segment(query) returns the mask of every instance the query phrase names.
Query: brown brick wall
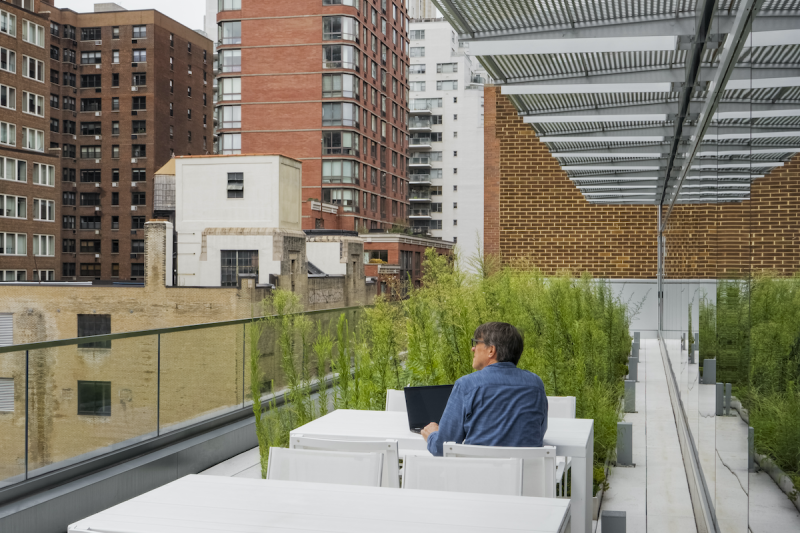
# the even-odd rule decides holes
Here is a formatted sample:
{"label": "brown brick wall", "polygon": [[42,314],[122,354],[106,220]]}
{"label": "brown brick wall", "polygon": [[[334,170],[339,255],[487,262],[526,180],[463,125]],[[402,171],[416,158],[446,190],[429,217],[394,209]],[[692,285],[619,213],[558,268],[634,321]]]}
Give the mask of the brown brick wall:
{"label": "brown brick wall", "polygon": [[[656,208],[651,206],[616,206],[594,205],[587,202],[528,124],[524,123],[509,99],[501,95],[499,87],[485,87],[485,252],[499,255],[506,264],[522,258],[529,259],[546,273],[567,270],[614,278],[655,278],[657,258],[656,235]],[[768,269],[788,275],[800,268],[800,161],[800,155],[765,177],[753,181],[750,201],[737,203],[678,205],[672,213],[667,234],[666,270],[670,278],[701,278]]]}

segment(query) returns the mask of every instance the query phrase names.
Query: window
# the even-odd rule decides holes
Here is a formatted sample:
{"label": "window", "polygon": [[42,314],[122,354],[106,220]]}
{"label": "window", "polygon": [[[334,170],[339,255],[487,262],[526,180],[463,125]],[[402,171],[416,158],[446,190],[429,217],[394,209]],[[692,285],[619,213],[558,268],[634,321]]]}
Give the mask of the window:
{"label": "window", "polygon": [[[442,140],[442,132],[432,132],[430,135],[430,141],[433,142],[441,142]],[[415,135],[412,135],[412,138],[418,138]]]}
{"label": "window", "polygon": [[233,134],[227,133],[229,134],[220,134],[219,151],[222,154],[237,154],[241,153],[241,134],[237,133]]}
{"label": "window", "polygon": [[227,128],[241,128],[241,106],[221,106],[217,108],[217,117],[220,128],[224,129]]}
{"label": "window", "polygon": [[170,94],[173,94],[174,92],[174,82],[171,78],[169,81],[169,84]]}
{"label": "window", "polygon": [[22,197],[0,194],[0,217],[13,218],[27,218],[26,208],[27,206],[27,197]]}
{"label": "window", "polygon": [[234,287],[238,285],[238,277],[241,275],[254,275],[258,280],[258,251],[254,250],[221,250],[221,286],[226,287]]}
{"label": "window", "polygon": [[132,192],[132,198],[131,205],[139,206],[146,205],[146,192]]}
{"label": "window", "polygon": [[44,62],[23,55],[22,72],[23,77],[35,80],[41,82],[45,82],[44,73],[45,69]]}
{"label": "window", "polygon": [[146,62],[147,59],[146,54],[147,53],[146,49],[134,49],[133,52],[132,60],[135,64],[136,63]]}
{"label": "window", "polygon": [[75,239],[62,239],[62,253],[76,253],[76,243]]}
{"label": "window", "polygon": [[424,81],[417,81],[415,82],[413,81],[409,83],[409,87],[411,91],[425,91],[426,89],[426,82]]}
{"label": "window", "polygon": [[12,73],[16,73],[16,53],[17,52],[0,47],[0,69]]}
{"label": "window", "polygon": [[191,88],[189,85],[187,88],[187,95],[190,99],[191,97]]}
{"label": "window", "polygon": [[354,46],[344,45],[323,45],[323,69],[335,69],[342,68],[354,70],[358,71],[359,61],[359,52]]}
{"label": "window", "polygon": [[[97,416],[111,416],[111,382],[89,381],[78,381],[78,415]],[[111,344],[109,340],[104,342],[80,344],[78,348],[110,348]],[[78,315],[80,320],[80,316],[104,316],[109,317],[110,324],[110,315]],[[81,264],[81,270],[83,275],[84,264]]]}
{"label": "window", "polygon": [[145,240],[131,240],[131,253],[138,254],[145,254]]}
{"label": "window", "polygon": [[322,81],[322,96],[326,98],[335,97],[359,98],[359,85],[358,80],[355,76],[348,74],[324,74]]}
{"label": "window", "polygon": [[142,182],[146,181],[146,170],[144,169],[134,169],[132,170],[132,174],[131,181],[134,182]]}
{"label": "window", "polygon": [[80,216],[80,230],[89,229],[89,230],[96,229],[100,229],[101,220],[101,216]]}
{"label": "window", "polygon": [[413,40],[424,40],[425,38],[425,30],[411,30],[410,33],[410,39]]}
{"label": "window", "polygon": [[132,76],[132,86],[145,86],[146,84],[146,73],[133,73]]}
{"label": "window", "polygon": [[438,63],[437,66],[437,73],[454,73],[458,72],[458,63]]}
{"label": "window", "polygon": [[97,74],[92,74],[88,75],[81,75],[81,88],[97,88],[101,87],[101,75]]}
{"label": "window", "polygon": [[63,192],[62,195],[62,204],[64,205],[71,206],[75,206],[76,204],[76,200],[75,193],[73,192]]}
{"label": "window", "polygon": [[243,198],[243,173],[228,173],[227,184],[227,198]]}
{"label": "window", "polygon": [[220,78],[218,81],[218,101],[241,100],[241,78]]}
{"label": "window", "polygon": [[388,263],[388,250],[364,250],[364,264],[375,263]]}
{"label": "window", "polygon": [[132,110],[147,110],[146,103],[146,97],[142,96],[137,96],[132,98]]}
{"label": "window", "polygon": [[356,162],[348,160],[329,160],[325,159],[322,164],[322,183],[359,183],[359,169],[360,165]]}
{"label": "window", "polygon": [[27,234],[7,233],[0,233],[0,255],[27,255]]}
{"label": "window", "polygon": [[442,221],[440,220],[431,220],[430,223],[430,229],[439,230],[443,229],[442,228]]}
{"label": "window", "polygon": [[120,38],[120,29],[118,26],[114,26],[113,28],[112,26],[112,39],[116,39],[115,40]]}
{"label": "window", "polygon": [[0,32],[5,33],[13,37],[16,37],[16,16],[12,14],[2,10],[0,10]]}
{"label": "window", "polygon": [[234,44],[242,44],[241,21],[228,21],[226,22],[221,22],[218,26],[218,38],[219,44],[225,45]]}
{"label": "window", "polygon": [[425,47],[411,47],[410,50],[410,57],[425,57]]}
{"label": "window", "polygon": [[13,110],[16,109],[16,88],[0,84],[0,107],[1,107]]}
{"label": "window", "polygon": [[76,146],[71,144],[64,144],[62,147],[62,153],[63,157],[75,159],[76,157]]}
{"label": "window", "polygon": [[146,145],[142,144],[133,144],[132,147],[132,158],[142,158],[146,157]]}
{"label": "window", "polygon": [[187,142],[191,142],[192,140],[192,134],[190,130],[187,133]]}
{"label": "window", "polygon": [[76,223],[75,216],[63,216],[62,219],[62,229],[76,229]]}
{"label": "window", "polygon": [[119,263],[112,263],[112,271],[111,276],[114,277],[119,277]]}
{"label": "window", "polygon": [[358,37],[359,26],[357,21],[353,18],[344,16],[328,16],[323,18],[323,40],[345,40],[356,41]]}
{"label": "window", "polygon": [[[63,53],[63,61],[68,63],[75,64],[76,62],[76,51],[74,50],[64,48]],[[75,86],[74,81],[70,86]],[[74,78],[74,74],[71,74],[71,77]]]}
{"label": "window", "polygon": [[33,219],[41,221],[55,221],[55,201],[40,199],[33,199]]}
{"label": "window", "polygon": [[[241,10],[241,0],[218,0],[218,11]],[[331,0],[323,0],[323,4],[330,1]]]}
{"label": "window", "polygon": [[458,86],[458,82],[455,80],[446,80],[444,81],[437,81],[437,90],[457,90]]}
{"label": "window", "polygon": [[119,87],[120,83],[119,73],[112,73],[112,87]]}
{"label": "window", "polygon": [[112,158],[117,159],[120,157],[120,149],[119,145],[112,145]]}
{"label": "window", "polygon": [[133,26],[133,32],[132,39],[143,39],[147,37],[147,27],[144,25]]}
{"label": "window", "polygon": [[145,217],[139,216],[132,216],[131,219],[131,229],[144,229],[145,219]]}
{"label": "window", "polygon": [[76,180],[76,169],[62,168],[62,181],[71,182],[75,182]]}
{"label": "window", "polygon": [[80,193],[80,206],[100,206],[100,193]]}
{"label": "window", "polygon": [[334,155],[338,154],[349,155],[359,155],[359,143],[360,135],[349,132],[329,131],[323,131],[323,155]]}
{"label": "window", "polygon": [[0,122],[0,144],[3,144],[12,146],[16,146],[16,125],[4,122]]}
{"label": "window", "polygon": [[45,43],[45,32],[44,27],[27,20],[23,19],[22,28],[22,37],[23,41],[33,44],[44,49]]}
{"label": "window", "polygon": [[187,50],[190,55],[192,52],[192,44],[193,43],[189,42],[187,44]]}
{"label": "window", "polygon": [[187,109],[187,119],[191,120],[192,116],[192,111],[191,109]]}
{"label": "window", "polygon": [[142,134],[146,134],[146,121],[142,120],[138,120],[136,121],[132,121],[132,129],[131,133],[138,135]]}
{"label": "window", "polygon": [[101,110],[101,99],[97,98],[81,98],[80,112],[95,112]]}
{"label": "window", "polygon": [[60,59],[60,50],[58,47],[51,45],[50,54],[50,58],[54,60],[59,61]]}
{"label": "window", "polygon": [[115,64],[119,64],[120,62],[120,51],[118,50],[113,50],[112,53],[112,63]]}
{"label": "window", "polygon": [[358,127],[360,118],[360,113],[359,109],[356,105],[349,103],[322,103],[322,112],[323,116],[322,121],[322,126],[351,126]]}
{"label": "window", "polygon": [[80,181],[83,183],[97,183],[101,182],[101,172],[98,168],[94,170],[80,170]]}
{"label": "window", "polygon": [[55,236],[51,235],[33,235],[33,256],[55,256]]}
{"label": "window", "polygon": [[45,135],[44,131],[22,127],[22,147],[31,150],[42,152],[44,152],[44,143]]}
{"label": "window", "polygon": [[342,206],[344,212],[359,212],[359,201],[360,195],[358,190],[354,189],[327,188],[323,188],[322,193],[322,201],[329,203]]}
{"label": "window", "polygon": [[113,240],[112,241],[112,248],[111,253],[119,253],[119,240],[115,240],[117,239]]}
{"label": "window", "polygon": [[[101,146],[81,146],[81,159],[100,159],[102,151],[101,150]],[[83,170],[82,173],[83,176]]]}
{"label": "window", "polygon": [[236,73],[241,72],[241,50],[219,50],[219,68],[222,73]]}
{"label": "window", "polygon": [[22,111],[28,114],[36,115],[42,117],[44,116],[44,104],[45,100],[44,97],[36,94],[23,91],[22,94],[23,106]]}
{"label": "window", "polygon": [[75,263],[62,263],[62,276],[65,277],[74,277],[76,272],[75,267]]}
{"label": "window", "polygon": [[112,127],[112,132],[111,130],[112,135],[119,135],[120,131],[119,126],[119,122],[117,121],[112,121],[111,125]]}
{"label": "window", "polygon": [[58,119],[50,119],[50,131],[55,133],[59,133],[60,129],[60,124]]}
{"label": "window", "polygon": [[81,40],[102,40],[101,33],[101,28],[98,27],[94,28],[81,28]]}
{"label": "window", "polygon": [[55,166],[33,163],[33,173],[32,180],[33,184],[49,186],[55,186]]}
{"label": "window", "polygon": [[119,182],[119,169],[112,169],[112,182]]}
{"label": "window", "polygon": [[100,51],[93,51],[89,52],[81,52],[81,64],[100,64],[102,55]]}
{"label": "window", "polygon": [[381,18],[381,28],[383,35],[386,35],[387,33],[387,23],[386,19]]}
{"label": "window", "polygon": [[120,106],[120,102],[119,97],[112,97],[112,111],[119,111]]}
{"label": "window", "polygon": [[77,86],[76,85],[76,75],[71,73],[65,72],[64,71],[63,81],[63,85],[73,87]]}

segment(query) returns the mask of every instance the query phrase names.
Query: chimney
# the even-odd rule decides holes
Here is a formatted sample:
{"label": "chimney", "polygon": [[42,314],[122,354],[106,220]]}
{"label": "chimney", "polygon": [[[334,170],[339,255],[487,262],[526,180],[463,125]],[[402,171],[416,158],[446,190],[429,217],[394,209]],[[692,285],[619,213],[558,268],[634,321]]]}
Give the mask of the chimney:
{"label": "chimney", "polygon": [[145,223],[145,290],[157,290],[172,285],[173,257],[173,224],[166,220],[152,220]]}

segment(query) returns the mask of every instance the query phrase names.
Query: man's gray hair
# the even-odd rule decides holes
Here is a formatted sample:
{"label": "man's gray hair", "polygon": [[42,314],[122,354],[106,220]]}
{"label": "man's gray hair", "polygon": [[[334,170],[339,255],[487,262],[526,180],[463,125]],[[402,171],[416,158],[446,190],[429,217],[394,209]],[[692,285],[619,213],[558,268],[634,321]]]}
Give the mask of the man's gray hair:
{"label": "man's gray hair", "polygon": [[523,352],[524,344],[523,339],[517,328],[510,324],[499,322],[491,322],[483,324],[476,329],[474,336],[475,339],[483,341],[486,346],[494,346],[497,351],[497,362],[511,362],[516,366]]}

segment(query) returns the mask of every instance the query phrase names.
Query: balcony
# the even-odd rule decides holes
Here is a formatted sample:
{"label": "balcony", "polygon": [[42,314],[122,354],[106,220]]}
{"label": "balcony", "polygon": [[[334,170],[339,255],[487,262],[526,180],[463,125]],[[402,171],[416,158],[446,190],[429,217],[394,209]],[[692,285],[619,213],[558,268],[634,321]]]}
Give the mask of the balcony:
{"label": "balcony", "polygon": [[426,190],[414,190],[410,192],[409,199],[412,202],[430,202],[431,198],[430,192]]}
{"label": "balcony", "polygon": [[418,102],[412,101],[409,108],[410,115],[431,115],[432,113],[433,105],[429,102]]}
{"label": "balcony", "polygon": [[409,210],[409,219],[415,220],[426,219],[431,219],[431,210],[427,208],[421,208],[419,209],[413,209]]}
{"label": "balcony", "polygon": [[430,132],[432,128],[431,118],[427,117],[414,117],[409,121],[409,125],[408,127],[410,132]]}
{"label": "balcony", "polygon": [[409,150],[425,150],[431,148],[431,136],[421,136],[419,137],[412,137],[409,142]]}
{"label": "balcony", "polygon": [[431,161],[430,157],[413,157],[409,159],[409,165],[408,163],[409,168],[431,168]]}
{"label": "balcony", "polygon": [[431,177],[430,173],[418,173],[416,174],[409,174],[409,181],[411,185],[431,185]]}

